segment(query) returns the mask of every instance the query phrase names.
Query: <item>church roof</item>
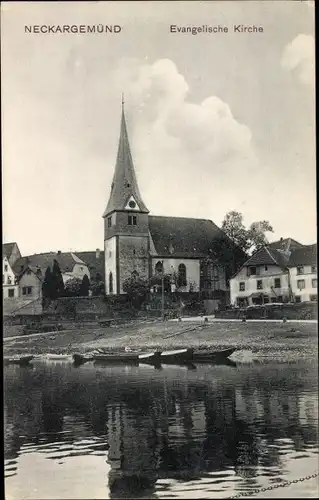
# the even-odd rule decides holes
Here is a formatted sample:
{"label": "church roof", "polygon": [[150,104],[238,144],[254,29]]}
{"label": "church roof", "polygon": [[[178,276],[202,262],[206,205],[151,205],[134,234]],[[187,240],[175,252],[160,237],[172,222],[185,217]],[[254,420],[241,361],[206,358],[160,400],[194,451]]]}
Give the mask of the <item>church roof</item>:
{"label": "church roof", "polygon": [[182,258],[201,258],[215,255],[215,245],[216,241],[228,239],[225,233],[220,229],[210,220],[179,217],[149,216],[149,228],[156,255],[163,257]]}
{"label": "church roof", "polygon": [[139,211],[147,213],[149,212],[142,199],[138,186],[132,158],[128,136],[124,110],[122,107],[122,112],[120,134],[115,170],[111,187],[111,191],[108,203],[103,215],[104,218],[110,213],[116,210],[124,210],[129,200],[132,196],[139,207]]}

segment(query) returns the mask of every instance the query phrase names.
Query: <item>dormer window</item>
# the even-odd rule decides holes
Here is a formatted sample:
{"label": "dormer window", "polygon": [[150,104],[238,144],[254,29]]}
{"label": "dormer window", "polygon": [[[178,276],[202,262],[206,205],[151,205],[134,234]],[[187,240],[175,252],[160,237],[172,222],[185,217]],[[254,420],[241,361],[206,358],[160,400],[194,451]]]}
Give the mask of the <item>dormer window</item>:
{"label": "dormer window", "polygon": [[109,229],[112,225],[112,217],[108,217],[107,222],[108,227]]}
{"label": "dormer window", "polygon": [[131,226],[136,226],[137,224],[137,216],[135,215],[128,215],[128,225]]}
{"label": "dormer window", "polygon": [[304,266],[297,266],[297,275],[301,275],[304,274]]}
{"label": "dormer window", "polygon": [[4,271],[7,272],[8,272],[8,266],[6,263],[4,266]]}

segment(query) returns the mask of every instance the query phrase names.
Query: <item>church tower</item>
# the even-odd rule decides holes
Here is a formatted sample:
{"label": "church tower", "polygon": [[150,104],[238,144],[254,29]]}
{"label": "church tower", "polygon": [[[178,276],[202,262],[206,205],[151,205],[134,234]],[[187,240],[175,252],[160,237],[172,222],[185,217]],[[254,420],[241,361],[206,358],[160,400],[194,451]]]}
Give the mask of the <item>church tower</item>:
{"label": "church tower", "polygon": [[105,289],[107,295],[124,293],[123,288],[123,282],[134,274],[144,279],[149,278],[149,237],[148,210],[141,197],[137,182],[129,143],[124,110],[124,104],[122,100],[122,111],[119,144],[115,169],[108,203],[103,215],[104,221],[104,245],[105,267]]}

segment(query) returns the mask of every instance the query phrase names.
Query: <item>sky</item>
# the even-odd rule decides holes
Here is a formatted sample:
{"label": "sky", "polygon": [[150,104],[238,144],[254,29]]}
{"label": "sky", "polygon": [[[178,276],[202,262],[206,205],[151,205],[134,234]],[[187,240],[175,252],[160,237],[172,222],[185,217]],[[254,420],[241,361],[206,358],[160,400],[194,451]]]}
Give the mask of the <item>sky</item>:
{"label": "sky", "polygon": [[[229,210],[242,212],[246,226],[257,220],[269,220],[275,231],[267,235],[270,241],[289,236],[305,244],[316,242],[315,143],[314,3],[310,1],[251,1],[182,2],[2,2],[1,9],[3,242],[17,241],[22,255],[48,251],[73,251],[103,249],[103,215],[108,199],[115,165],[121,118],[121,94],[124,93],[126,117],[134,164],[142,197],[151,214],[211,219],[219,226]],[[121,33],[25,33],[25,25],[121,25]],[[171,33],[170,26],[228,26],[228,33]],[[262,26],[263,33],[235,33],[232,26],[240,24]]]}

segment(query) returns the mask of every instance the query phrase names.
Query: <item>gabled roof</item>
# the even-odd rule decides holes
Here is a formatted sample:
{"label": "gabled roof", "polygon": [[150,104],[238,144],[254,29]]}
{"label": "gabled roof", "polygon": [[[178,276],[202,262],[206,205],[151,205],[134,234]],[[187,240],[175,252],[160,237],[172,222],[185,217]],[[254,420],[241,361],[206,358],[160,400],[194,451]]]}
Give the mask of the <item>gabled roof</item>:
{"label": "gabled roof", "polygon": [[277,250],[273,248],[269,248],[269,246],[265,246],[258,250],[245,262],[243,266],[271,265],[277,265],[280,267],[286,267],[289,255],[285,255]]}
{"label": "gabled roof", "polygon": [[272,242],[267,245],[269,247],[267,248],[281,249],[285,248],[285,247],[289,242],[289,248],[290,250],[303,247],[303,245],[299,242],[291,238],[282,238],[282,239]]}
{"label": "gabled roof", "polygon": [[292,251],[288,266],[293,267],[304,265],[317,265],[317,244],[312,245],[307,245]]}
{"label": "gabled roof", "polygon": [[214,257],[215,251],[215,243],[222,239],[226,240],[231,244],[224,232],[220,229],[210,220],[178,217],[149,216],[149,228],[156,255],[178,258],[201,258],[209,256]]}
{"label": "gabled roof", "polygon": [[138,206],[140,211],[147,213],[149,212],[142,199],[138,186],[132,158],[129,142],[125,118],[124,112],[124,108],[122,108],[122,112],[120,134],[115,170],[111,187],[111,191],[108,203],[103,215],[104,218],[110,213],[116,210],[123,210],[125,209],[130,198],[133,197]]}
{"label": "gabled roof", "polygon": [[10,258],[9,257],[11,256],[13,249],[16,244],[15,242],[10,242],[12,243],[6,243],[2,245],[3,258],[4,257]]}
{"label": "gabled roof", "polygon": [[54,259],[58,262],[62,273],[72,271],[76,263],[81,263],[84,265],[86,264],[74,254],[71,252],[64,252],[58,253],[51,252],[47,253],[44,253],[27,256],[21,258],[16,261],[13,267],[14,274],[20,275],[24,268],[28,267],[32,270],[36,272],[37,269],[41,269],[42,273],[44,273],[47,267],[52,267]]}
{"label": "gabled roof", "polygon": [[95,276],[98,272],[102,277],[103,280],[104,278],[105,269],[104,262],[104,252],[100,251],[99,257],[97,259],[96,252],[97,251],[85,251],[83,252],[77,252],[76,255],[87,265],[90,272],[91,278]]}

